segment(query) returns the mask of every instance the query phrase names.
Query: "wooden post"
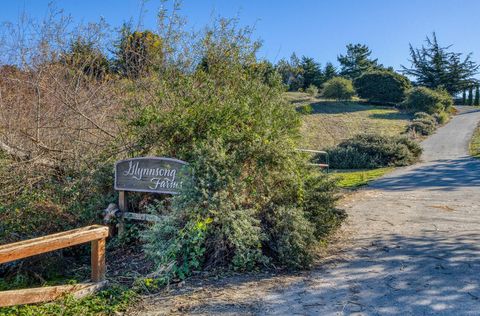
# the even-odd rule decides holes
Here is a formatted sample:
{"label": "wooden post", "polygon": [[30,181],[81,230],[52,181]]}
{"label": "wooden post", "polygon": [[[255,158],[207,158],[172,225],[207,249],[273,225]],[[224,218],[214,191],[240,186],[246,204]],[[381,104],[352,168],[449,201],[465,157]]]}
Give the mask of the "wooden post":
{"label": "wooden post", "polygon": [[127,210],[127,196],[125,191],[119,191],[119,202],[118,204],[120,212],[121,212],[119,220],[118,229],[118,235],[122,237],[125,231],[124,216],[124,214]]}
{"label": "wooden post", "polygon": [[105,238],[97,240],[91,242],[91,276],[92,282],[99,282],[104,281],[105,277]]}

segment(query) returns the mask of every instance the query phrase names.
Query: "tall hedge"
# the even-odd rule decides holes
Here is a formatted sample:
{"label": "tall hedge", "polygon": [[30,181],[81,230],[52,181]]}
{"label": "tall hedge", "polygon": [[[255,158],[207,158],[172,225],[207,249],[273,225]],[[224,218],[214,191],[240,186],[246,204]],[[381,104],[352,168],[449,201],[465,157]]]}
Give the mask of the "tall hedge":
{"label": "tall hedge", "polygon": [[393,71],[373,71],[364,74],[355,80],[354,83],[357,93],[360,97],[373,102],[378,102],[397,103],[403,101],[407,91],[411,88],[411,84],[408,78]]}

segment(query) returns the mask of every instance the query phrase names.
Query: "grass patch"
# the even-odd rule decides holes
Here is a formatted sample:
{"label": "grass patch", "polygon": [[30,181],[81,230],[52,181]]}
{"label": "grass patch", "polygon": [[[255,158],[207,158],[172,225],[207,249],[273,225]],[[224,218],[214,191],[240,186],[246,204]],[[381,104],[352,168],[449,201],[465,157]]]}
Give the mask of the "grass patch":
{"label": "grass patch", "polygon": [[470,153],[470,155],[476,158],[479,158],[480,160],[480,125],[479,125],[474,132],[474,133],[471,139],[469,147]]}
{"label": "grass patch", "polygon": [[77,315],[117,315],[121,312],[125,311],[131,302],[137,295],[135,292],[124,287],[117,286],[113,286],[105,290],[99,292],[94,295],[81,299],[76,299],[69,295],[63,299],[54,302],[36,305],[24,305],[5,308],[0,308],[0,316],[23,316],[46,315],[72,316]]}
{"label": "grass patch", "polygon": [[335,146],[345,139],[349,139],[358,134],[365,133],[375,133],[390,136],[398,135],[405,131],[412,117],[410,114],[404,113],[393,107],[364,104],[361,100],[343,101],[339,101],[320,99],[312,97],[305,93],[291,92],[287,92],[286,97],[298,110],[302,115],[302,119],[303,123],[301,128],[302,138],[299,145],[303,148],[322,150]]}
{"label": "grass patch", "polygon": [[367,185],[369,182],[374,180],[386,174],[394,169],[393,167],[387,167],[383,168],[374,169],[366,170],[335,170],[331,173],[340,178],[339,186],[343,188],[357,188],[361,186]]}

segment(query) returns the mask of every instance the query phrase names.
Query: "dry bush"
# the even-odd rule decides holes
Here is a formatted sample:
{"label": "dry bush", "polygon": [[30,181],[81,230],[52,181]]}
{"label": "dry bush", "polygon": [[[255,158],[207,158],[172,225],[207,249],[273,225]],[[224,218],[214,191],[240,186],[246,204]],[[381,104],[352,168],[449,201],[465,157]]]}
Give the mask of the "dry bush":
{"label": "dry bush", "polygon": [[[99,65],[102,57],[100,47],[102,43],[102,22],[82,27],[75,27],[75,33],[65,31],[71,28],[71,21],[60,12],[52,10],[48,18],[39,24],[24,18],[18,26],[5,25],[6,29],[11,29],[10,37],[4,40],[1,47],[4,56],[14,56],[2,62],[11,64],[0,67],[0,147],[15,164],[11,171],[19,171],[9,177],[2,177],[3,184],[11,180],[10,186],[31,185],[52,172],[77,171],[89,166],[106,151],[110,152],[119,130],[117,117],[121,110],[121,95],[113,75],[99,74],[91,70]],[[74,45],[79,39],[91,44],[92,50],[98,54],[84,53],[83,57],[74,50]],[[17,183],[18,172],[31,177],[26,183]]]}

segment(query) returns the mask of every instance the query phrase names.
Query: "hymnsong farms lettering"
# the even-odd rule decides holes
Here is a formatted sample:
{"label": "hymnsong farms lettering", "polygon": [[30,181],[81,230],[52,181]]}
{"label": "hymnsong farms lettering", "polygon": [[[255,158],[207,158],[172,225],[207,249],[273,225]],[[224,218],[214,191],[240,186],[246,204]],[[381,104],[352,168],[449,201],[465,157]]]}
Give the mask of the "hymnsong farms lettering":
{"label": "hymnsong farms lettering", "polygon": [[186,163],[183,161],[171,158],[149,157],[140,157],[117,162],[115,166],[115,190],[174,194],[178,194],[184,182]]}

